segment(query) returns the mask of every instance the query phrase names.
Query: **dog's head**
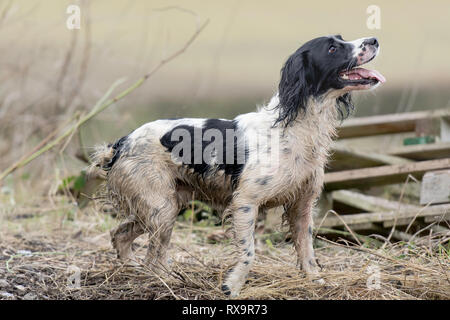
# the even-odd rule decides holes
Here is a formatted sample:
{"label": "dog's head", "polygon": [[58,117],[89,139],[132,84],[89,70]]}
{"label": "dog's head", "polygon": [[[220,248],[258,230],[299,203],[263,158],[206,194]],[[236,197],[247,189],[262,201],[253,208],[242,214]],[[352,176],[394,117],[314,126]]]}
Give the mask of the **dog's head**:
{"label": "dog's head", "polygon": [[350,92],[354,90],[364,90],[373,88],[386,81],[379,72],[358,67],[374,59],[379,51],[379,44],[376,38],[363,38],[352,41],[344,41],[340,35],[321,37],[308,41],[289,57],[281,71],[281,78],[279,86],[280,116],[277,122],[282,122],[287,125],[296,118],[300,110],[306,110],[307,104],[311,98],[319,99],[326,94],[336,98],[337,106],[343,104],[348,114],[351,106]]}

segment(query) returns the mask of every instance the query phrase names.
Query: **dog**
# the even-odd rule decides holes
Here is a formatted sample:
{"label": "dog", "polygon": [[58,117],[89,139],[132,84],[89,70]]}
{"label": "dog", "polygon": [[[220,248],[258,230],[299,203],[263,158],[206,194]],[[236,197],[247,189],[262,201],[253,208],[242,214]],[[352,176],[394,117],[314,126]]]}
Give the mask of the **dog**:
{"label": "dog", "polygon": [[255,257],[255,222],[259,213],[273,207],[284,206],[283,220],[289,227],[297,254],[298,266],[313,280],[321,280],[313,249],[313,230],[312,211],[323,187],[325,165],[340,122],[353,110],[351,91],[373,89],[386,80],[379,72],[358,67],[375,58],[380,50],[377,38],[363,38],[353,41],[344,41],[340,35],[315,38],[305,43],[289,57],[282,68],[278,91],[267,104],[255,112],[239,115],[234,120],[216,119],[164,119],[147,123],[112,144],[99,146],[93,154],[89,174],[105,176],[107,196],[125,220],[111,232],[112,244],[121,260],[135,261],[131,245],[140,234],[149,233],[149,242],[145,263],[154,268],[166,266],[168,245],[177,215],[194,198],[208,203],[230,217],[236,251],[236,263],[228,273],[221,288],[226,295],[237,296],[244,284]]}

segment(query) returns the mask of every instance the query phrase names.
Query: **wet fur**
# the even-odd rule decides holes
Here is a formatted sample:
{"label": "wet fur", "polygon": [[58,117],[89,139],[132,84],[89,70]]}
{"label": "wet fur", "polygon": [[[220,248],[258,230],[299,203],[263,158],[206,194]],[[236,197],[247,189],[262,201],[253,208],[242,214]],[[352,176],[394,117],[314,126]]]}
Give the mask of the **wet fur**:
{"label": "wet fur", "polygon": [[[91,171],[94,175],[103,174],[106,178],[106,187],[109,198],[124,218],[124,222],[111,233],[113,245],[121,259],[134,259],[131,244],[136,237],[144,233],[149,233],[149,244],[145,262],[156,269],[166,268],[166,254],[172,230],[178,213],[194,198],[209,203],[231,218],[236,249],[236,263],[222,285],[223,292],[228,295],[237,296],[244,283],[255,257],[254,232],[258,213],[274,207],[284,206],[285,212],[283,218],[289,226],[298,256],[298,265],[310,276],[318,278],[318,268],[312,246],[312,210],[323,186],[324,170],[338,125],[343,115],[347,115],[352,108],[349,92],[329,79],[331,70],[322,71],[323,67],[317,68],[319,53],[315,52],[320,46],[343,38],[335,37],[321,37],[305,44],[290,57],[283,68],[278,93],[260,111],[237,116],[232,123],[225,120],[190,119],[160,120],[148,123],[110,145],[100,147],[93,157]],[[170,150],[172,146],[167,138],[169,133],[179,126],[190,128],[216,127],[220,130],[233,125],[238,133],[237,143],[257,138],[260,134],[275,135],[279,138],[277,163],[266,156],[272,146],[268,144],[256,149],[250,145],[246,150],[246,162],[241,166],[222,166],[203,163],[196,166],[172,161]],[[353,62],[352,46],[348,45],[346,59],[338,62],[334,68],[343,68]]]}

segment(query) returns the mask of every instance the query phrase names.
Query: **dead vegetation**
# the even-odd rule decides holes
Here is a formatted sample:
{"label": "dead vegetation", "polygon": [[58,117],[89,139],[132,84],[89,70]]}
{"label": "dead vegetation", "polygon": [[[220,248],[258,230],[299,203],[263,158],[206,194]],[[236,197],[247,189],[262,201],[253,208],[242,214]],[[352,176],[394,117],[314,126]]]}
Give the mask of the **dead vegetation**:
{"label": "dead vegetation", "polygon": [[[172,271],[156,274],[144,266],[130,267],[119,263],[110,244],[109,231],[119,222],[106,213],[99,213],[93,206],[77,206],[69,180],[78,177],[80,167],[87,164],[78,162],[75,171],[69,167],[78,158],[86,158],[79,128],[95,108],[90,108],[99,97],[108,97],[101,88],[112,82],[110,78],[100,87],[91,67],[111,49],[91,46],[92,29],[88,18],[86,28],[70,37],[57,57],[43,59],[44,51],[23,50],[28,53],[20,59],[14,54],[2,55],[0,77],[3,81],[0,93],[0,167],[5,179],[0,182],[0,299],[225,299],[220,287],[225,274],[231,266],[231,247],[227,235],[212,217],[195,221],[186,212],[177,223],[170,249]],[[375,235],[362,235],[349,221],[351,215],[343,215],[343,219],[333,217],[335,225],[324,224],[328,229],[316,238],[316,253],[323,268],[322,275],[326,282],[325,286],[312,283],[296,268],[293,247],[275,224],[270,222],[258,227],[257,258],[240,298],[246,299],[450,299],[450,252],[448,224],[421,232],[420,236],[397,242],[404,234],[394,233],[392,240]],[[336,152],[336,164],[341,158],[340,170],[353,169],[344,166],[349,162],[353,167],[356,159],[361,166],[397,165],[412,161],[448,158],[449,145],[441,143],[411,148],[396,148],[381,157],[379,152],[360,151],[341,146]],[[196,23],[197,28],[187,42],[154,66],[151,71],[129,88],[133,90],[171,59],[184,52],[206,25]],[[0,27],[18,20],[10,14],[12,0],[0,6]],[[51,148],[29,167],[9,175],[39,151]],[[140,237],[135,248],[141,258],[146,250],[146,237]],[[347,124],[341,131],[343,137],[354,136],[355,128]],[[112,105],[125,95],[102,102],[99,107]],[[121,110],[113,119],[116,127],[123,115]],[[381,227],[370,222],[364,225],[365,230]],[[381,208],[377,199],[378,211],[393,210],[389,206]],[[73,284],[79,271],[80,287]],[[89,15],[89,6],[83,1],[83,10]],[[366,197],[365,207],[359,209],[371,212]],[[406,126],[409,131],[412,126],[409,119]],[[47,69],[44,77],[40,65]],[[407,129],[397,124],[402,132]],[[386,231],[393,226],[382,226]]]}
{"label": "dead vegetation", "polygon": [[[181,216],[177,222],[170,248],[170,255],[173,260],[170,272],[155,273],[145,266],[133,267],[124,265],[117,260],[109,241],[109,229],[118,222],[108,214],[99,213],[91,207],[81,211],[68,203],[65,197],[54,199],[55,206],[47,208],[34,205],[7,207],[2,213],[0,222],[0,299],[226,299],[219,288],[223,278],[232,261],[230,254],[232,249],[220,226],[209,224],[203,220],[194,223]],[[293,247],[275,225],[257,234],[257,256],[248,281],[241,294],[241,299],[450,299],[450,260],[449,235],[434,233],[410,243],[403,242],[391,243],[382,248],[376,244],[380,237],[372,236],[360,245],[349,242],[345,237],[331,241],[320,236],[316,238],[316,253],[323,270],[324,286],[310,282],[295,266]],[[145,236],[138,239],[135,248],[138,257],[144,257],[147,240]],[[74,277],[78,269],[80,277],[79,288],[75,287]]]}

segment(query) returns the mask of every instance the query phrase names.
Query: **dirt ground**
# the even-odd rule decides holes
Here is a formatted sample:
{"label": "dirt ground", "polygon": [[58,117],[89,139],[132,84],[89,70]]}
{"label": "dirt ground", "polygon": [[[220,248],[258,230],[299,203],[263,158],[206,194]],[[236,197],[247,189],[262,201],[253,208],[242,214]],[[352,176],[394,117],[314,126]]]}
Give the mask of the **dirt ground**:
{"label": "dirt ground", "polygon": [[[67,199],[63,197],[54,200],[42,199],[42,203],[53,203],[46,206],[33,204],[23,205],[3,205],[0,215],[0,299],[227,299],[219,289],[228,268],[232,266],[232,245],[221,227],[190,223],[181,219],[176,224],[170,248],[171,270],[157,273],[143,265],[136,267],[127,266],[118,261],[109,241],[109,230],[119,222],[108,214],[100,213],[93,206],[81,211],[67,204]],[[324,238],[317,238],[315,243],[317,256],[322,267],[322,275],[326,285],[311,283],[300,270],[296,269],[294,252],[291,244],[272,236],[279,233],[258,232],[256,261],[239,298],[244,299],[450,299],[450,262],[447,238],[440,235],[431,235],[412,243],[389,244],[384,248],[374,248],[369,242],[358,247],[342,240],[330,241]],[[142,236],[136,240],[135,250],[138,257],[144,257],[146,248],[146,237]]]}

